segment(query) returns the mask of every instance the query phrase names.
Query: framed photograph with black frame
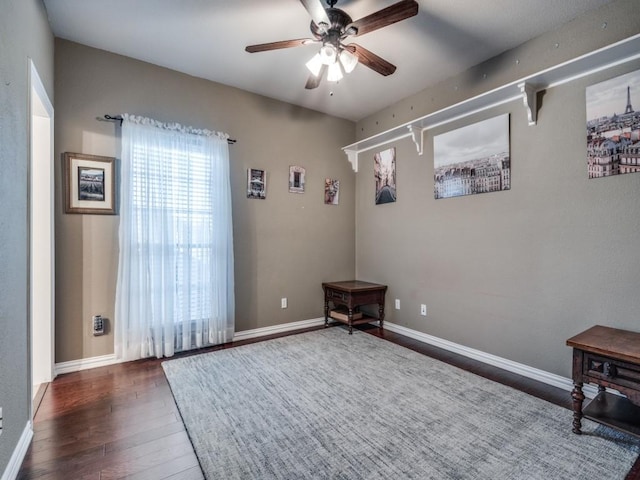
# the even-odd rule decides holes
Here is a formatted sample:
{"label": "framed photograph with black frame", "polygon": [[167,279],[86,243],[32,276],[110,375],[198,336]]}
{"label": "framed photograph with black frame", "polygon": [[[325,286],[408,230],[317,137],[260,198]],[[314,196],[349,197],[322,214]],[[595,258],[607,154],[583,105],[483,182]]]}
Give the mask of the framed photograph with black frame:
{"label": "framed photograph with black frame", "polygon": [[115,176],[115,158],[77,153],[65,152],[63,156],[63,180],[65,196],[65,213],[116,215]]}

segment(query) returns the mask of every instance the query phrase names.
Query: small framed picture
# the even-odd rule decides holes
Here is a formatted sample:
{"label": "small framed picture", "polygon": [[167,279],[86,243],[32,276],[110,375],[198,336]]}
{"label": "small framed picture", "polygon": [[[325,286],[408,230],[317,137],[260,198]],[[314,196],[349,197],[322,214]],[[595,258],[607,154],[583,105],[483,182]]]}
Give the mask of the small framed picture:
{"label": "small framed picture", "polygon": [[251,168],[247,170],[247,198],[260,199],[266,199],[266,171],[258,169],[251,169]]}
{"label": "small framed picture", "polygon": [[115,158],[66,152],[63,155],[63,179],[65,194],[65,213],[115,215],[116,211],[115,204]]}
{"label": "small framed picture", "polygon": [[325,196],[325,204],[330,205],[338,205],[339,201],[339,180],[327,178],[325,180],[325,186],[324,190]]}
{"label": "small framed picture", "polygon": [[305,185],[305,168],[300,166],[290,166],[289,185],[289,193],[304,193]]}

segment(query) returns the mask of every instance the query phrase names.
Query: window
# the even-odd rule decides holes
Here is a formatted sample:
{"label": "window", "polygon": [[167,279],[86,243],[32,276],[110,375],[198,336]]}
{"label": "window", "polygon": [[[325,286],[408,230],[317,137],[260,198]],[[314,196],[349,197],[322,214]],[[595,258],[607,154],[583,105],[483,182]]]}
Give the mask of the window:
{"label": "window", "polygon": [[144,123],[126,116],[123,127],[120,252],[116,307],[116,340],[118,353],[128,359],[154,355],[159,357],[172,355],[177,351],[230,341],[233,334],[234,299],[233,294],[233,250],[227,140],[180,127]]}

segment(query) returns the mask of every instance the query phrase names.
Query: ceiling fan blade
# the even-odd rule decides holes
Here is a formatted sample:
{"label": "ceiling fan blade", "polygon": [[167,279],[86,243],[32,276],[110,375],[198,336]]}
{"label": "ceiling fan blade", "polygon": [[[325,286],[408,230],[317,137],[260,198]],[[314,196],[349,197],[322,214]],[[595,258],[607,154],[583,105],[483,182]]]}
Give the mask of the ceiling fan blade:
{"label": "ceiling fan blade", "polygon": [[303,5],[310,15],[313,21],[318,25],[321,23],[325,23],[329,26],[331,23],[323,6],[321,0],[300,0]]}
{"label": "ceiling fan blade", "polygon": [[327,67],[326,65],[323,65],[320,71],[316,77],[312,73],[309,77],[305,86],[306,89],[314,89],[318,87],[322,79],[325,74]]}
{"label": "ceiling fan blade", "polygon": [[359,36],[414,16],[418,13],[418,3],[414,0],[404,0],[355,21],[346,28],[354,27],[358,30],[353,36]]}
{"label": "ceiling fan blade", "polygon": [[307,38],[299,39],[280,41],[261,44],[246,46],[245,51],[252,53],[274,50],[295,47],[309,44],[318,42],[316,40]]}
{"label": "ceiling fan blade", "polygon": [[392,74],[396,71],[396,66],[392,64],[368,50],[356,44],[351,43],[345,47],[358,58],[359,62],[364,65],[382,75],[387,76]]}

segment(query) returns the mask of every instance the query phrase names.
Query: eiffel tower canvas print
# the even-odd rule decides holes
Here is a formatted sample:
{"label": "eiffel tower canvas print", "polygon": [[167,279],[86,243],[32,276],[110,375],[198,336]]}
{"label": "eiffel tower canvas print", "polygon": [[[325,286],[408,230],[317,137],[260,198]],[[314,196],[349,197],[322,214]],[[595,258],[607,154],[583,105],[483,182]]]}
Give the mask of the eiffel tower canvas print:
{"label": "eiffel tower canvas print", "polygon": [[639,70],[587,87],[586,95],[587,143],[587,165],[589,178],[597,178],[629,173],[640,172],[640,70]]}

